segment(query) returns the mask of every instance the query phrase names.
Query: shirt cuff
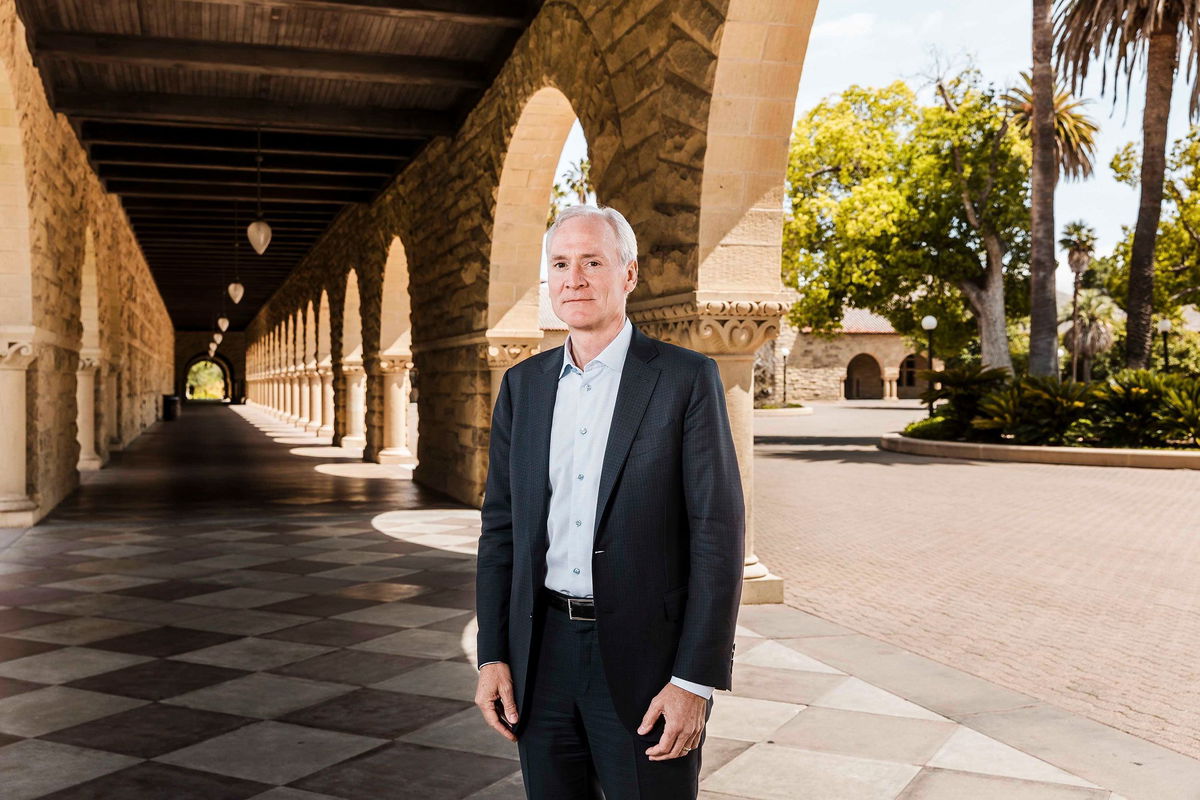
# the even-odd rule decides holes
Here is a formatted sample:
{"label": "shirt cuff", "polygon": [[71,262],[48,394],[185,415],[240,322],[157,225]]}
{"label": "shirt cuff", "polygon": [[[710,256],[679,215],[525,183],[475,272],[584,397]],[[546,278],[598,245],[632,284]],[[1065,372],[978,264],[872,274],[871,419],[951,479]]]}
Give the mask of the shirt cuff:
{"label": "shirt cuff", "polygon": [[711,698],[715,687],[706,686],[692,682],[673,676],[669,679],[671,683],[692,693],[707,699]]}
{"label": "shirt cuff", "polygon": [[503,663],[503,662],[496,660],[497,661],[493,661],[485,662],[479,665],[478,669],[482,670],[482,667],[491,664],[499,663]]}

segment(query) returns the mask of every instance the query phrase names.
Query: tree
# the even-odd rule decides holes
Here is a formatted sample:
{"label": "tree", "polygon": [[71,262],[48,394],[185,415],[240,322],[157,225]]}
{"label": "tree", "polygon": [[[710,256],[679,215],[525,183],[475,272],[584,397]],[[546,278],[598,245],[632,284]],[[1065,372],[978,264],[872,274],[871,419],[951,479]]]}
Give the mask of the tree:
{"label": "tree", "polygon": [[576,162],[572,162],[552,187],[550,204],[546,224],[548,228],[552,225],[560,212],[568,206],[595,203],[595,191],[590,179],[590,160],[585,157]]}
{"label": "tree", "polygon": [[[1059,243],[1068,253],[1068,263],[1074,275],[1073,288],[1072,313],[1071,318],[1073,331],[1079,326],[1079,294],[1084,274],[1090,266],[1097,237],[1094,229],[1082,221],[1075,221],[1066,225]],[[1079,381],[1079,349],[1070,348],[1072,353],[1072,381]]]}
{"label": "tree", "polygon": [[[1053,159],[1057,165],[1056,180],[1060,177],[1070,180],[1080,180],[1090,177],[1094,170],[1096,151],[1095,137],[1100,128],[1093,119],[1085,113],[1084,108],[1088,101],[1075,98],[1063,85],[1057,83],[1053,98]],[[1031,137],[1029,125],[1032,115],[1032,95],[1031,80],[1028,73],[1021,72],[1022,85],[1011,88],[1002,98],[1013,115],[1013,123],[1022,134]]]}
{"label": "tree", "polygon": [[1077,359],[1082,362],[1077,376],[1073,376],[1073,380],[1091,380],[1093,359],[1112,348],[1114,341],[1114,332],[1119,325],[1117,307],[1110,297],[1100,290],[1086,289],[1077,291],[1071,326],[1064,335],[1064,345],[1072,354],[1073,368]]}
{"label": "tree", "polygon": [[[1140,178],[1141,194],[1130,259],[1128,311],[1125,361],[1129,368],[1146,368],[1152,339],[1151,323],[1154,286],[1156,236],[1160,217],[1166,152],[1168,118],[1181,38],[1186,35],[1189,45],[1189,74],[1200,77],[1200,0],[1061,0],[1057,20],[1059,46],[1058,61],[1069,76],[1073,92],[1079,90],[1093,58],[1101,57],[1101,92],[1105,89],[1110,61],[1114,74],[1125,73],[1127,92],[1142,59],[1145,63],[1146,85],[1143,118],[1143,155]],[[1194,119],[1200,98],[1200,79],[1192,85],[1190,113]]]}
{"label": "tree", "polygon": [[1032,142],[1030,260],[1030,335],[1029,372],[1034,375],[1046,376],[1058,374],[1057,353],[1057,306],[1055,294],[1055,261],[1053,245],[1054,223],[1054,195],[1058,171],[1055,159],[1053,103],[1054,79],[1051,67],[1052,35],[1051,0],[1033,0],[1032,44],[1033,68],[1027,124]]}
{"label": "tree", "polygon": [[802,293],[789,318],[795,326],[834,332],[846,306],[869,309],[887,318],[898,332],[920,341],[919,320],[928,313],[938,317],[939,351],[948,355],[965,347],[973,320],[984,366],[1012,369],[1006,329],[1006,313],[1024,314],[1027,273],[1029,145],[1011,124],[1011,116],[993,91],[981,86],[978,73],[969,70],[936,83],[937,103],[919,107],[911,90],[900,81],[880,90],[853,86],[818,105],[798,121],[789,156],[788,187],[791,208],[784,230],[784,280]]}

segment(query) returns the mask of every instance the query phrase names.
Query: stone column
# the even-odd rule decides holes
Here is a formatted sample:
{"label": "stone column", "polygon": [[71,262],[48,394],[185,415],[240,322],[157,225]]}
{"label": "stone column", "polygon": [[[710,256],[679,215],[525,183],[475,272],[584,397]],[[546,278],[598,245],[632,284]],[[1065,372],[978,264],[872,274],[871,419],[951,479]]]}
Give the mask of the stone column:
{"label": "stone column", "polygon": [[321,379],[315,367],[311,367],[306,374],[307,388],[309,400],[309,420],[305,427],[306,432],[316,433],[322,425],[322,412]]}
{"label": "stone column", "polygon": [[503,375],[508,368],[540,351],[542,335],[539,331],[536,335],[520,334],[489,333],[487,337],[487,355],[491,381],[491,391],[490,402],[487,410],[490,424],[490,414],[495,405]]}
{"label": "stone column", "polygon": [[298,398],[298,417],[296,421],[296,425],[301,428],[307,430],[310,419],[311,408],[310,407],[310,401],[309,378],[306,370],[298,372],[295,379],[297,388]]}
{"label": "stone column", "polygon": [[346,379],[347,392],[346,421],[346,434],[342,437],[341,446],[348,447],[364,447],[366,442],[365,429],[366,373],[362,364],[343,364],[343,369]]}
{"label": "stone column", "polygon": [[324,366],[318,369],[320,384],[321,425],[316,432],[319,437],[332,437],[333,433],[334,413],[334,399],[333,376],[332,367]]}
{"label": "stone column", "polygon": [[756,555],[753,507],[754,488],[753,395],[753,372],[754,354],[763,343],[778,334],[779,320],[788,307],[785,301],[745,299],[724,300],[717,293],[697,292],[642,302],[630,308],[630,317],[649,335],[705,353],[717,362],[725,389],[725,397],[744,495],[746,527],[742,597],[742,604],[783,603],[783,580],[772,574]]}
{"label": "stone column", "polygon": [[27,372],[35,357],[31,343],[4,341],[0,343],[0,407],[5,410],[0,416],[0,527],[26,527],[33,523],[33,513],[37,506],[27,493]]}
{"label": "stone column", "polygon": [[383,448],[377,456],[378,463],[396,463],[411,459],[413,454],[408,441],[408,413],[410,386],[409,377],[413,364],[410,354],[388,354],[380,364],[380,369],[383,374]]}
{"label": "stone column", "polygon": [[288,379],[288,403],[289,401],[287,421],[291,424],[297,425],[300,418],[300,394],[299,377],[294,367],[289,368]]}
{"label": "stone column", "polygon": [[95,449],[95,439],[96,435],[95,424],[96,413],[95,402],[96,378],[98,363],[98,354],[90,355],[81,354],[79,366],[76,373],[77,381],[76,391],[77,411],[77,438],[80,445],[80,452],[77,466],[78,470],[97,470],[102,466],[100,458]]}
{"label": "stone column", "polygon": [[115,364],[107,363],[104,379],[104,440],[106,444],[106,454],[114,448],[114,443],[118,437],[118,379],[117,368]]}

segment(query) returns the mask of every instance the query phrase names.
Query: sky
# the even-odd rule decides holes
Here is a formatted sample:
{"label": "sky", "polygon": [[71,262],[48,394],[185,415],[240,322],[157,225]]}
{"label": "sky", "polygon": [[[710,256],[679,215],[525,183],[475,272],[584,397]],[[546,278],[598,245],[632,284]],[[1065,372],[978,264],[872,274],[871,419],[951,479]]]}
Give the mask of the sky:
{"label": "sky", "polygon": [[[897,79],[906,80],[925,102],[932,100],[927,77],[936,59],[957,68],[973,61],[985,80],[1003,89],[1017,83],[1021,71],[1031,69],[1031,0],[1000,3],[938,0],[821,0],[812,29],[796,102],[796,118],[827,97],[851,85],[884,86]],[[1128,107],[1123,91],[1114,108],[1111,95],[1099,96],[1099,80],[1089,80],[1080,95],[1093,100],[1085,109],[1100,126],[1094,175],[1083,182],[1059,182],[1055,202],[1055,228],[1060,233],[1065,223],[1081,218],[1095,228],[1098,236],[1097,255],[1108,255],[1121,236],[1122,225],[1132,227],[1137,217],[1138,190],[1116,182],[1108,165],[1114,153],[1128,141],[1139,142],[1144,76],[1135,75]],[[1187,131],[1188,86],[1182,69],[1175,89],[1169,121],[1169,143]],[[587,151],[582,131],[576,123],[564,148],[557,175]],[[1063,254],[1059,254],[1058,286],[1069,290],[1072,279]]]}

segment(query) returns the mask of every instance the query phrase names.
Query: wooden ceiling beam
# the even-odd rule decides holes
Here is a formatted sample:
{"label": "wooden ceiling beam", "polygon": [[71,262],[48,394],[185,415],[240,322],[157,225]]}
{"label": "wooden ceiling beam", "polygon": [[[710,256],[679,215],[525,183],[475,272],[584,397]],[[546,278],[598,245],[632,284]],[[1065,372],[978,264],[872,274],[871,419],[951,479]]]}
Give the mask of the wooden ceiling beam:
{"label": "wooden ceiling beam", "polygon": [[[98,166],[114,165],[148,167],[234,170],[253,173],[256,169],[254,154],[248,151],[235,153],[216,151],[93,144],[88,148],[92,163]],[[311,175],[341,175],[364,176],[387,179],[395,175],[407,161],[403,159],[354,159],[329,156],[315,159],[310,156],[275,154],[264,154],[264,167],[272,170]]]}
{"label": "wooden ceiling beam", "polygon": [[[186,167],[152,167],[125,165],[108,165],[99,172],[102,180],[129,180],[159,183],[179,183],[251,187],[258,185],[255,172],[212,169],[198,169]],[[385,181],[377,177],[298,174],[271,170],[263,170],[261,182],[264,192],[279,187],[296,187],[317,189],[354,190],[377,192],[384,188]]]}
{"label": "wooden ceiling beam", "polygon": [[[168,149],[189,149],[254,154],[258,149],[258,139],[254,130],[226,128],[206,128],[160,122],[127,123],[99,120],[85,120],[80,125],[81,140],[90,145],[100,144],[127,145]],[[328,134],[263,130],[261,136],[262,152],[308,156],[374,159],[379,158],[412,159],[422,143],[409,137],[384,138],[373,136],[357,136],[334,133]]]}
{"label": "wooden ceiling beam", "polygon": [[246,98],[156,93],[112,93],[64,90],[55,90],[55,111],[80,120],[163,121],[203,125],[223,125],[280,130],[361,133],[397,137],[448,135],[453,132],[453,124],[449,114],[420,109],[392,109],[340,106],[289,104]]}
{"label": "wooden ceiling beam", "polygon": [[[240,187],[215,184],[177,183],[158,183],[143,181],[114,179],[105,181],[106,189],[123,197],[159,198],[182,200],[220,200],[227,203],[227,208],[236,201],[245,204],[247,222],[253,218],[256,193],[253,186]],[[357,190],[346,190],[279,187],[263,187],[263,200],[279,204],[316,204],[325,205],[331,203],[347,204],[370,201],[376,193]],[[264,215],[269,219],[270,215],[264,211]]]}
{"label": "wooden ceiling beam", "polygon": [[210,41],[54,31],[43,31],[36,34],[34,47],[38,55],[75,62],[126,65],[153,68],[216,71],[229,73],[398,85],[414,85],[477,90],[487,87],[482,65],[472,62],[410,56],[371,54]]}
{"label": "wooden ceiling beam", "polygon": [[426,0],[203,0],[207,3],[242,6],[251,5],[283,10],[317,10],[351,14],[375,15],[422,22],[450,23],[508,28],[523,28],[529,23],[531,8],[516,14],[512,8],[523,4],[490,0],[440,0],[435,5]]}

